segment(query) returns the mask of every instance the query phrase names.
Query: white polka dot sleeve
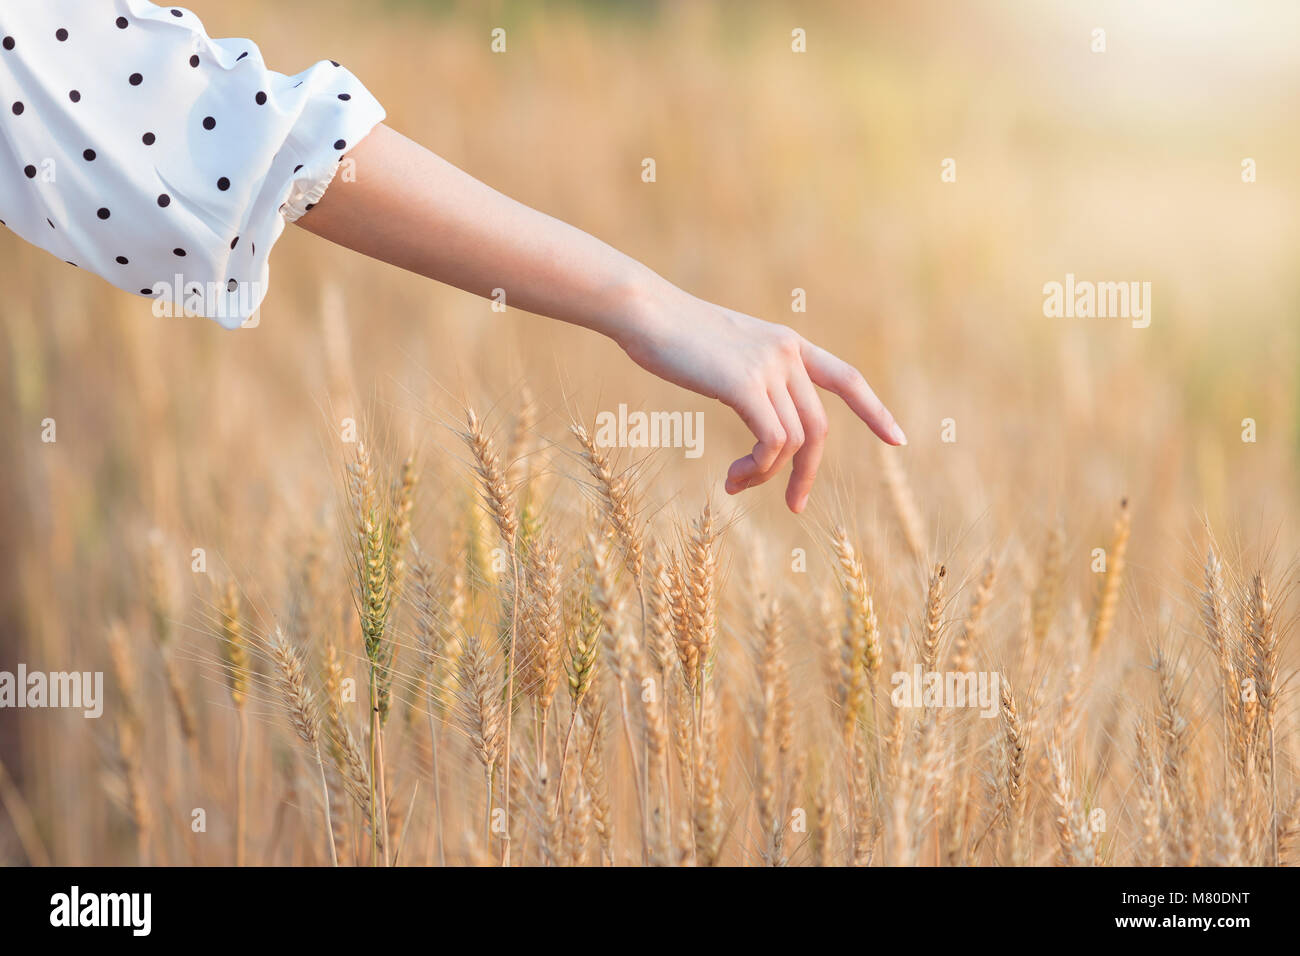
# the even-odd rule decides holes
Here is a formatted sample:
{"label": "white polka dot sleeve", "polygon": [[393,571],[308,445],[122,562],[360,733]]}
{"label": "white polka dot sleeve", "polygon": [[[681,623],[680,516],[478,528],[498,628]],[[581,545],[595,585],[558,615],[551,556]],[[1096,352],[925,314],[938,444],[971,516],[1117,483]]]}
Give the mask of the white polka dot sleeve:
{"label": "white polka dot sleeve", "polygon": [[209,38],[193,12],[135,0],[5,0],[0,5],[0,221],[12,231],[73,265],[94,272],[120,288],[237,327],[258,308],[268,288],[270,251],[285,227],[322,197],[347,152],[386,116],[383,108],[349,71],[328,60],[292,77],[267,70],[257,46],[248,40]]}

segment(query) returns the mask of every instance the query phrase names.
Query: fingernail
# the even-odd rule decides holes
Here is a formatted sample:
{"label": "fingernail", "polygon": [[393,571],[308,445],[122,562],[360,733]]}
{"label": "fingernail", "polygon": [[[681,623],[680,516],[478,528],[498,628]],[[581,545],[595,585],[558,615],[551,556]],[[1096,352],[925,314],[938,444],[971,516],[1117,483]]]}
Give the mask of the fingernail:
{"label": "fingernail", "polygon": [[891,435],[894,441],[900,445],[907,445],[907,438],[900,426],[895,422],[892,427],[891,431]]}

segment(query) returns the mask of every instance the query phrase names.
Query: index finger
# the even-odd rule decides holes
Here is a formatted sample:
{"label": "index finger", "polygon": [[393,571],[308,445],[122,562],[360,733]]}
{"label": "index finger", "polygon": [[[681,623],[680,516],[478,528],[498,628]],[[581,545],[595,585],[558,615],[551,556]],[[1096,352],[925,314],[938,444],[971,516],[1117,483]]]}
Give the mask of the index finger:
{"label": "index finger", "polygon": [[871,429],[882,440],[893,445],[907,445],[906,436],[890,412],[883,404],[857,369],[826,350],[805,340],[800,349],[806,370],[814,383],[838,395]]}

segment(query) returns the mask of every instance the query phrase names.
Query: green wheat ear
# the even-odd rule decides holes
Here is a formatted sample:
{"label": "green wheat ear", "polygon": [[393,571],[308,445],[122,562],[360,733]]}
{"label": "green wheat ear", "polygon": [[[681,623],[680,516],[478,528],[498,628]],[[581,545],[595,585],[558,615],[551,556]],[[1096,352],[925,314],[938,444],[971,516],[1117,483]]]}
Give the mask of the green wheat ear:
{"label": "green wheat ear", "polygon": [[571,634],[569,645],[568,676],[570,697],[575,707],[579,705],[591,688],[594,677],[603,626],[600,614],[589,594],[585,592],[580,600],[580,611],[577,626]]}
{"label": "green wheat ear", "polygon": [[249,663],[246,640],[240,618],[240,604],[238,591],[234,581],[228,581],[225,587],[220,604],[221,630],[222,641],[221,651],[231,698],[236,707],[242,707],[247,699]]}
{"label": "green wheat ear", "polygon": [[356,458],[348,467],[350,489],[356,522],[357,545],[359,614],[366,656],[371,666],[381,722],[387,721],[391,700],[393,645],[385,637],[392,596],[390,585],[390,527],[380,506],[375,474],[368,451],[363,443],[359,443]]}

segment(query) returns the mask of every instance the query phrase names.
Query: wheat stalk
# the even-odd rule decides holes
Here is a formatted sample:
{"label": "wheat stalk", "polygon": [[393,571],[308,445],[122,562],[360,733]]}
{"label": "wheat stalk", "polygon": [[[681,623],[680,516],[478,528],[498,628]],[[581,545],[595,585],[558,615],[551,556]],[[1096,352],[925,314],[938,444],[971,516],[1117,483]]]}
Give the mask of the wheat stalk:
{"label": "wheat stalk", "polygon": [[321,721],[314,697],[307,683],[305,670],[299,654],[289,643],[281,629],[276,627],[270,643],[270,656],[276,670],[276,680],[292,726],[299,737],[309,748],[316,760],[321,782],[329,854],[333,867],[338,865],[330,806],[330,796],[320,748]]}
{"label": "wheat stalk", "polygon": [[249,663],[246,640],[241,623],[239,593],[233,580],[227,582],[221,598],[219,609],[222,633],[222,649],[225,661],[227,680],[231,698],[237,712],[237,728],[235,792],[236,796],[235,831],[235,866],[243,866],[245,858],[246,825],[247,751],[248,725],[245,705],[248,691]]}
{"label": "wheat stalk", "polygon": [[461,435],[470,447],[482,489],[483,498],[495,522],[500,539],[510,558],[511,578],[511,613],[505,665],[505,691],[503,757],[503,805],[505,823],[502,834],[502,866],[510,865],[510,809],[512,742],[512,721],[516,670],[520,596],[519,556],[517,550],[519,526],[514,499],[507,484],[506,477],[490,437],[485,433],[473,409],[466,409],[467,431]]}
{"label": "wheat stalk", "polygon": [[391,704],[391,679],[395,645],[386,633],[392,598],[390,586],[391,558],[390,530],[379,504],[378,481],[366,444],[358,442],[355,457],[348,467],[349,486],[356,535],[357,598],[364,648],[369,664],[370,743],[371,810],[377,816],[370,821],[372,839],[381,841],[384,866],[388,866],[388,818],[384,761],[383,726],[387,720]]}
{"label": "wheat stalk", "polygon": [[501,680],[496,666],[476,635],[472,633],[467,636],[465,651],[460,660],[460,681],[465,724],[473,751],[484,770],[486,797],[484,832],[485,842],[490,844],[492,832],[493,773],[502,760],[505,737],[504,730],[506,708],[501,695]]}

